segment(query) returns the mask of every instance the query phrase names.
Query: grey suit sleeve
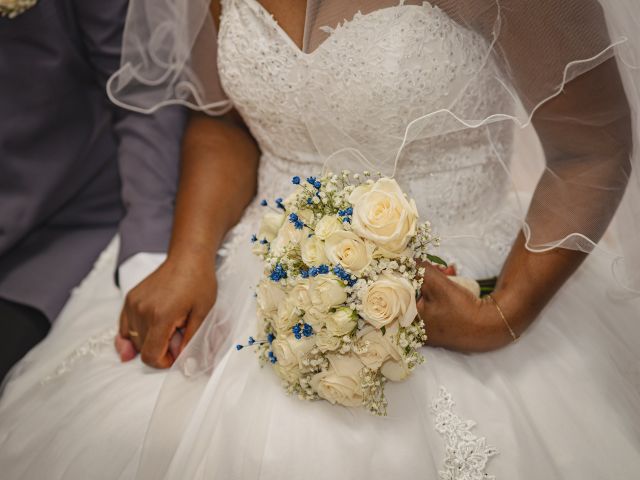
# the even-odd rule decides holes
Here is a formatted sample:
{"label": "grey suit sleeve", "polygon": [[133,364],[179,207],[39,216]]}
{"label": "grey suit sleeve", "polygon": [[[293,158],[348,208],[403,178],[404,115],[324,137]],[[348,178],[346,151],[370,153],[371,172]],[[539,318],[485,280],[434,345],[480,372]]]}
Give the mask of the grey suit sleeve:
{"label": "grey suit sleeve", "polygon": [[[120,226],[121,242],[118,265],[138,252],[163,252],[167,250],[172,225],[173,211],[177,185],[181,141],[187,112],[181,107],[166,107],[151,115],[142,115],[113,106],[114,132],[118,141],[118,160],[122,183],[122,196],[126,212]],[[88,61],[92,64],[98,82],[104,89],[109,76],[119,68],[122,35],[128,2],[124,0],[72,0]]]}

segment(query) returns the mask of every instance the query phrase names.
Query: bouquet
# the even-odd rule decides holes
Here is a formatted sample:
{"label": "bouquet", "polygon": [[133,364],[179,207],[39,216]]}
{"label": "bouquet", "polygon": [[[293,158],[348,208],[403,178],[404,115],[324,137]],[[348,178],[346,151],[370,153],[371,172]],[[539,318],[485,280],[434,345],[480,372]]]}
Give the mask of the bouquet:
{"label": "bouquet", "polygon": [[[263,217],[258,233],[252,236],[253,252],[264,260],[264,274],[257,287],[258,332],[247,344],[256,347],[260,361],[265,365],[271,365],[288,392],[306,400],[322,399],[349,407],[363,406],[375,415],[386,415],[385,382],[404,380],[425,358],[417,351],[427,339],[423,324],[417,313],[416,300],[425,270],[418,265],[417,259],[447,266],[442,260],[429,252],[439,243],[428,222],[419,223],[415,202],[404,193],[395,180],[377,175],[375,181],[369,173],[351,175],[348,171],[317,178],[292,177],[295,190],[286,200],[279,198],[272,204],[263,199],[261,204],[269,209]],[[248,345],[237,345],[239,350]]]}

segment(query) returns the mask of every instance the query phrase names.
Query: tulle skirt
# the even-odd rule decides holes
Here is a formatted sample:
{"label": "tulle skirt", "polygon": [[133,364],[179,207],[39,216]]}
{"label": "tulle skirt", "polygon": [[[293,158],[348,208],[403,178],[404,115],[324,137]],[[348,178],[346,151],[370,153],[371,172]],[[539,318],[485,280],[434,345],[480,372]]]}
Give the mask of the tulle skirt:
{"label": "tulle skirt", "polygon": [[[494,475],[500,479],[624,479],[636,477],[640,464],[640,305],[614,293],[606,262],[593,255],[567,283],[518,342],[496,352],[468,355],[432,348],[422,349],[427,360],[406,382],[387,384],[388,416],[380,419],[362,410],[333,406],[325,402],[304,402],[286,395],[272,370],[260,367],[252,351],[229,348],[229,340],[243,341],[255,328],[253,289],[260,267],[244,246],[235,245],[218,273],[220,288],[217,305],[192,345],[168,373],[145,368],[138,360],[121,366],[104,329],[115,325],[121,301],[117,291],[102,288],[116,255],[109,251],[73,297],[49,337],[18,366],[0,401],[0,469],[3,479],[237,479],[434,478],[474,480]],[[470,274],[483,275],[488,253],[469,245],[459,245],[455,255]],[[81,339],[93,335],[92,344]]]}

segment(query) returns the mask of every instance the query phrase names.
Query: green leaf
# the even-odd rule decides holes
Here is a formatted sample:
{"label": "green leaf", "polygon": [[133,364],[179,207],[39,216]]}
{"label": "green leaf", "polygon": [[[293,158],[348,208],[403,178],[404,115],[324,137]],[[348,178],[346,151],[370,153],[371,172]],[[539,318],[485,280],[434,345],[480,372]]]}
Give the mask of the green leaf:
{"label": "green leaf", "polygon": [[435,255],[427,254],[427,258],[430,262],[444,266],[445,268],[449,266],[447,264],[444,260],[439,257]]}

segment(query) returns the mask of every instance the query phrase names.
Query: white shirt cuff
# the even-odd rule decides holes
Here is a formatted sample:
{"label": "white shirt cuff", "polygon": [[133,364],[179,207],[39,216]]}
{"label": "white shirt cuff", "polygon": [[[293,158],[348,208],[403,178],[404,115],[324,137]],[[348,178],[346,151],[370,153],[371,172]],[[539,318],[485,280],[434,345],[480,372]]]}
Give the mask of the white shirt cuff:
{"label": "white shirt cuff", "polygon": [[121,264],[118,270],[118,275],[121,293],[125,297],[130,290],[136,286],[150,274],[158,268],[165,260],[167,256],[165,253],[153,253],[141,252],[134,255]]}

